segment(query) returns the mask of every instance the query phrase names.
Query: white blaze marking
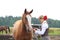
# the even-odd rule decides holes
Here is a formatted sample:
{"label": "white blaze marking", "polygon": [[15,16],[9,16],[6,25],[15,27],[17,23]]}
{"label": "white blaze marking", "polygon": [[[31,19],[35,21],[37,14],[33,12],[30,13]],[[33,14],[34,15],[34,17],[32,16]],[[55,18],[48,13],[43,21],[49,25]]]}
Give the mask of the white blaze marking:
{"label": "white blaze marking", "polygon": [[32,16],[28,15],[26,17],[28,21],[30,29],[31,30],[32,29],[31,22],[31,17]]}

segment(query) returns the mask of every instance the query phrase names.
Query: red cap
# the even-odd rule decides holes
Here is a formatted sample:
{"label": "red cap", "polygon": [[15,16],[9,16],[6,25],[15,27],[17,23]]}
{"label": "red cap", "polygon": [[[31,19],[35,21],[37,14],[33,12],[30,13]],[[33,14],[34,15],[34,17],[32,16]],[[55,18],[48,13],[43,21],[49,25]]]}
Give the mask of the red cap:
{"label": "red cap", "polygon": [[47,20],[47,16],[43,16],[45,17],[42,19]]}

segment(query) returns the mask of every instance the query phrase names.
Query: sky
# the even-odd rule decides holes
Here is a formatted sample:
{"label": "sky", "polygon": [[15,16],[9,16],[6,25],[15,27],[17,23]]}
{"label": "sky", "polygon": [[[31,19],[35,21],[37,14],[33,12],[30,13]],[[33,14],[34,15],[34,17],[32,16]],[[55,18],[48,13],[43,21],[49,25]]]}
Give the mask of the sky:
{"label": "sky", "polygon": [[33,9],[33,13],[32,14],[31,13],[32,17],[37,17],[37,18],[41,15],[47,15],[47,17],[52,19],[59,20],[60,20],[60,0],[0,0],[0,17],[3,16],[3,17],[8,16],[22,16],[23,12],[24,14],[24,10],[26,7],[27,11],[29,11]]}

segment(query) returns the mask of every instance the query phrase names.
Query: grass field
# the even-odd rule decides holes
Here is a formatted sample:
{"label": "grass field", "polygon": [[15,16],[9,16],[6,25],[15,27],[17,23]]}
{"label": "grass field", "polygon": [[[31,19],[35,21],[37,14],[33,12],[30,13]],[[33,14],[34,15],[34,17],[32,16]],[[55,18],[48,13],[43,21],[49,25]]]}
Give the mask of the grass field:
{"label": "grass field", "polygon": [[60,35],[60,28],[49,28],[49,35]]}
{"label": "grass field", "polygon": [[[49,35],[60,35],[60,28],[49,28]],[[12,27],[10,27],[11,31],[10,33],[8,31],[8,34],[10,34],[12,33]],[[6,34],[4,30],[3,34]],[[1,32],[0,32],[1,35],[3,33]]]}

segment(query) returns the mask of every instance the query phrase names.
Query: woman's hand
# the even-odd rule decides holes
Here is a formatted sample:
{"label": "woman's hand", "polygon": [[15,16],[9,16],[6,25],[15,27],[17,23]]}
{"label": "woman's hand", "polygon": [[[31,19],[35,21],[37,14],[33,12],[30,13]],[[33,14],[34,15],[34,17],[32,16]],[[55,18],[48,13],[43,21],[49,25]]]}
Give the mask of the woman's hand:
{"label": "woman's hand", "polygon": [[35,28],[36,31],[38,28]]}
{"label": "woman's hand", "polygon": [[33,28],[33,32],[34,32],[39,28]]}
{"label": "woman's hand", "polygon": [[35,28],[33,28],[33,32],[35,32]]}

